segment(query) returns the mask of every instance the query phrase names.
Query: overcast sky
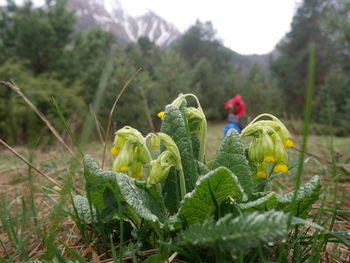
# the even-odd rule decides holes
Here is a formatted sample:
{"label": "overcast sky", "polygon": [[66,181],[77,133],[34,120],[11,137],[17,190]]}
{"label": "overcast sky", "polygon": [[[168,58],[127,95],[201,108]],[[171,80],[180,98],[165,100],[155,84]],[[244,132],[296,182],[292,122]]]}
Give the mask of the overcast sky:
{"label": "overcast sky", "polygon": [[[166,0],[120,0],[124,8],[131,14],[138,15],[144,13],[148,8],[175,25],[179,30],[183,32],[198,19],[202,21],[212,21],[213,25],[224,45],[241,54],[264,54],[272,51],[281,38],[290,30],[290,23],[297,7],[302,0],[198,0],[178,0],[174,1]],[[3,4],[6,0],[0,0]],[[35,0],[35,3],[43,0]]]}
{"label": "overcast sky", "polygon": [[143,12],[147,7],[177,26],[182,32],[195,22],[198,17],[202,21],[211,20],[220,38],[226,46],[242,54],[264,54],[272,51],[281,38],[290,30],[290,25],[297,6],[303,1],[299,0],[198,0],[178,0],[174,1],[154,0],[123,0],[121,4],[131,13],[138,14]]}

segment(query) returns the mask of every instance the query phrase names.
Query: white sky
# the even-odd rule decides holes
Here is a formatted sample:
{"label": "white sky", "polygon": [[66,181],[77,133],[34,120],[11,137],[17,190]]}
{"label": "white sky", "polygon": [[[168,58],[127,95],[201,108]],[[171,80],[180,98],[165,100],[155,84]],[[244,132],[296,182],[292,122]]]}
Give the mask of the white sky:
{"label": "white sky", "polygon": [[[198,0],[178,0],[174,1],[164,0],[120,0],[123,7],[131,14],[137,15],[144,13],[148,8],[175,25],[180,31],[184,32],[187,28],[195,23],[196,19],[203,21],[212,21],[213,25],[224,45],[241,54],[264,54],[273,50],[276,45],[290,29],[290,24],[297,6],[303,0]],[[0,0],[1,5],[4,1]],[[33,1],[38,3],[38,0]]]}

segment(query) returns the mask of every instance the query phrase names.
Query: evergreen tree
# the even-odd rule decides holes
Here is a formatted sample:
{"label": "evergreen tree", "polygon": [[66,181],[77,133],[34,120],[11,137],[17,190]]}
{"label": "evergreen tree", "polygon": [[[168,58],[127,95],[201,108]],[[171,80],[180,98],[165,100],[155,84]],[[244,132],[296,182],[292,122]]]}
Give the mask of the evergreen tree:
{"label": "evergreen tree", "polygon": [[293,19],[292,28],[283,41],[278,46],[278,50],[279,56],[271,63],[271,69],[278,81],[278,85],[283,89],[284,93],[285,108],[291,113],[295,115],[302,113],[304,103],[307,71],[307,65],[309,53],[309,45],[313,43],[316,47],[317,60],[317,69],[315,82],[317,87],[322,84],[333,59],[332,55],[333,51],[331,46],[323,34],[320,25],[320,20],[322,16],[330,7],[329,0],[305,0],[302,5],[298,9],[296,14]]}
{"label": "evergreen tree", "polygon": [[30,68],[36,75],[44,72],[51,71],[55,69],[64,49],[68,43],[74,26],[75,18],[73,13],[68,11],[65,6],[65,0],[58,0],[54,1],[46,1],[46,8],[33,8],[31,1],[27,1],[21,8],[13,4],[7,7],[7,16],[2,16],[1,22],[3,25],[1,40],[7,58],[16,57],[27,61]]}

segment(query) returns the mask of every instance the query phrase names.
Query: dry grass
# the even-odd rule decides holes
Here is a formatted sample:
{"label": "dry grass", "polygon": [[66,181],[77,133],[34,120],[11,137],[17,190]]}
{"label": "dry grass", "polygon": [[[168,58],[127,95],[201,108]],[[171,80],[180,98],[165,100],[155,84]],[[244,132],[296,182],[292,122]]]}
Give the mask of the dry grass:
{"label": "dry grass", "polygon": [[[68,187],[61,189],[53,188],[53,184],[42,177],[36,175],[32,172],[33,179],[31,185],[28,173],[28,167],[3,148],[0,153],[1,157],[0,170],[0,192],[3,200],[2,204],[8,205],[12,202],[10,209],[10,215],[13,219],[13,224],[18,224],[19,229],[23,222],[21,213],[24,201],[27,208],[28,216],[28,221],[23,233],[24,245],[30,259],[38,259],[44,257],[48,252],[48,242],[52,242],[66,257],[71,257],[67,249],[72,249],[84,258],[94,262],[112,262],[110,250],[101,250],[97,240],[87,243],[75,223],[70,216],[63,211],[72,211]],[[72,178],[72,182],[76,191],[82,193],[84,188],[84,184],[81,165],[69,158],[63,149],[57,146],[43,146],[33,151],[29,150],[25,147],[16,147],[15,150],[27,159],[32,159],[32,163],[46,174],[66,185],[67,178]],[[339,203],[337,208],[350,212],[350,201],[349,175],[344,172],[339,174],[341,178],[337,188],[326,186],[332,184],[332,177],[327,169],[329,160],[325,154],[325,142],[322,137],[311,136],[310,142],[313,146],[309,147],[309,152],[322,156],[321,160],[312,157],[306,165],[305,180],[316,173],[321,175],[323,185],[327,190],[329,195],[333,197],[335,189]],[[207,159],[212,159],[216,152],[222,137],[223,128],[226,123],[210,123],[208,128]],[[14,246],[7,234],[1,229],[0,237],[6,249],[6,253],[0,246],[0,258],[5,258],[14,254],[13,262],[20,262],[23,257],[18,247]],[[281,177],[274,186],[274,190],[284,192],[293,186],[293,175]],[[100,143],[91,143],[84,151],[90,154],[101,164],[103,147]],[[350,231],[349,217],[345,215],[337,215],[333,230]],[[345,162],[347,152],[344,152],[342,140],[346,142],[349,138],[336,138],[335,150],[342,154],[340,161]],[[338,252],[338,258],[345,262],[349,259],[349,251],[345,246],[340,245],[335,248]],[[157,251],[151,250],[137,253],[140,260]],[[32,193],[37,213],[35,219],[31,213],[31,195]],[[332,255],[333,247],[329,245],[325,252],[324,259]],[[107,155],[106,164],[106,170],[110,167],[113,159]],[[130,260],[131,256],[125,256],[125,260]],[[295,157],[298,153],[296,151],[291,154]]]}

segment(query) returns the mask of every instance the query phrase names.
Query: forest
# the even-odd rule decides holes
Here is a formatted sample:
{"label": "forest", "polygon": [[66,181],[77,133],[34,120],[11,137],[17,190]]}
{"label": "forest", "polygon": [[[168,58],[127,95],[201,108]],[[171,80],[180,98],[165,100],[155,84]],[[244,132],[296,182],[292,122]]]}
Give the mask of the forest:
{"label": "forest", "polygon": [[[216,38],[215,29],[211,22],[198,21],[186,31],[174,45],[166,49],[161,49],[146,38],[141,38],[135,43],[124,45],[118,43],[118,39],[98,28],[90,28],[77,32],[74,27],[77,20],[75,13],[67,10],[65,0],[47,1],[47,6],[36,8],[29,2],[22,6],[18,6],[12,1],[8,1],[7,7],[1,7],[0,20],[0,79],[4,81],[14,81],[35,105],[62,131],[63,127],[52,103],[52,96],[57,100],[63,114],[76,129],[81,131],[88,115],[92,112],[102,125],[106,123],[106,118],[115,98],[129,78],[141,67],[141,72],[130,85],[125,95],[118,105],[114,120],[117,126],[121,127],[131,120],[133,125],[146,132],[158,125],[155,115],[159,111],[159,107],[180,93],[190,92],[198,95],[208,120],[222,120],[226,118],[223,106],[226,100],[240,93],[247,105],[248,119],[260,113],[270,112],[286,119],[300,118],[305,98],[308,50],[310,44],[315,44],[317,67],[313,122],[315,126],[312,132],[320,134],[334,133],[338,135],[347,135],[350,129],[350,100],[348,96],[350,90],[349,59],[350,26],[348,20],[350,9],[349,3],[345,1],[313,0],[305,1],[298,9],[293,20],[290,32],[284,37],[273,52],[266,56],[266,64],[241,56],[222,45]],[[28,140],[46,140],[47,132],[42,128],[42,124],[10,89],[2,85],[0,91],[0,136],[11,142],[21,144]],[[150,114],[148,118],[143,117],[144,110]]]}

